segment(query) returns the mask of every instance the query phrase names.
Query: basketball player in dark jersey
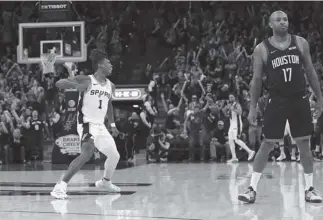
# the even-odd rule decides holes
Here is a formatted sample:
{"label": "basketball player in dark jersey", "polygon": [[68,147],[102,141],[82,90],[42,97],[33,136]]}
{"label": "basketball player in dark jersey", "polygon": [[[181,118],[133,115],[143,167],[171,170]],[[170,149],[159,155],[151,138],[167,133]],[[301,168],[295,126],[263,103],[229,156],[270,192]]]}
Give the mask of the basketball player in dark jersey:
{"label": "basketball player in dark jersey", "polygon": [[303,38],[288,33],[288,16],[282,11],[277,11],[271,14],[269,24],[273,31],[273,36],[265,40],[255,48],[253,56],[253,77],[250,90],[251,96],[251,104],[248,119],[251,125],[255,124],[257,115],[256,108],[259,97],[262,91],[262,82],[263,72],[267,73],[267,85],[269,96],[268,103],[264,115],[264,123],[263,130],[265,138],[254,160],[253,169],[250,186],[246,192],[238,196],[239,200],[249,203],[254,203],[256,199],[256,194],[257,186],[268,159],[268,155],[274,148],[274,143],[283,139],[286,122],[288,120],[290,127],[291,134],[296,142],[300,152],[300,159],[304,169],[305,183],[305,200],[308,202],[321,203],[322,199],[313,188],[313,160],[310,148],[309,141],[313,128],[309,101],[306,94],[306,81],[303,68],[304,67],[307,80],[317,98],[316,109],[318,116],[321,114],[323,102],[318,79],[312,63],[308,42]]}

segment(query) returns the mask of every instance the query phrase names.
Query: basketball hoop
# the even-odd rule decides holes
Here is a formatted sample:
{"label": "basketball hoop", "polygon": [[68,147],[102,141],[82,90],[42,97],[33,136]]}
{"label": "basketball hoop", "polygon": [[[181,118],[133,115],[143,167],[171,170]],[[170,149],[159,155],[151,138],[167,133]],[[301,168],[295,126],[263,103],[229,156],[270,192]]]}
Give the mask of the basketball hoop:
{"label": "basketball hoop", "polygon": [[55,69],[54,65],[56,61],[57,55],[54,53],[45,53],[41,55],[41,59],[42,69],[43,74],[55,73]]}

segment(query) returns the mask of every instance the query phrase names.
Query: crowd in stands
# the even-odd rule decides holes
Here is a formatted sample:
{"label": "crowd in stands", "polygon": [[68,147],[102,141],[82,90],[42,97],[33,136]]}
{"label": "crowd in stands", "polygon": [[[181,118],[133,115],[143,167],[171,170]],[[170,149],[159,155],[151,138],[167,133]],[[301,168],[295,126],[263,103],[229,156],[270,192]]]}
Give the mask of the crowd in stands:
{"label": "crowd in stands", "polygon": [[[141,109],[131,112],[117,110],[116,119],[122,132],[118,140],[125,148],[121,147],[119,151],[125,151],[123,160],[133,160],[133,151],[145,146],[147,150],[147,161],[152,162],[165,162],[169,160],[200,160],[225,161],[230,158],[227,133],[229,127],[230,107],[229,95],[241,104],[243,111],[243,130],[239,137],[252,149],[257,150],[262,137],[261,133],[263,105],[259,105],[259,118],[257,127],[250,127],[246,119],[250,102],[249,85],[252,75],[252,52],[255,46],[272,33],[267,23],[271,12],[280,9],[288,13],[290,33],[302,36],[310,42],[313,62],[321,81],[323,76],[322,55],[322,40],[323,28],[319,25],[323,18],[320,12],[323,5],[319,2],[195,2],[121,2],[117,1],[92,4],[88,2],[73,2],[78,14],[86,23],[86,39],[89,51],[97,46],[106,51],[114,67],[114,73],[111,80],[116,84],[148,84],[147,94]],[[68,76],[68,71],[62,66],[56,65],[56,75],[45,77],[41,72],[40,65],[23,65],[17,63],[16,48],[18,37],[18,22],[37,22],[31,15],[35,2],[22,3],[1,3],[2,18],[0,22],[1,33],[0,40],[1,49],[0,83],[0,163],[27,162],[36,159],[42,160],[42,148],[45,140],[54,140],[61,131],[64,114],[64,94],[58,92],[54,85],[57,80]],[[90,74],[92,70],[91,62],[78,63],[78,74]],[[238,160],[244,160],[249,156],[238,148]],[[281,148],[277,148],[270,157],[279,159]],[[314,147],[316,152],[321,152],[320,147]],[[267,99],[265,90],[262,99]]]}

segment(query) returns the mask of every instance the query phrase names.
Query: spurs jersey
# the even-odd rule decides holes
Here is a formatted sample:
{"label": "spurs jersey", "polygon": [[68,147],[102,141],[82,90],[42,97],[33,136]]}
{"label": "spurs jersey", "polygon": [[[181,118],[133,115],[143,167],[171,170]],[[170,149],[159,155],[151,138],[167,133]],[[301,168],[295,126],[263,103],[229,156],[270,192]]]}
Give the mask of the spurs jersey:
{"label": "spurs jersey", "polygon": [[79,98],[78,115],[78,124],[88,123],[99,124],[104,124],[105,118],[108,108],[108,104],[112,97],[112,87],[111,82],[107,79],[106,84],[102,85],[97,81],[93,75],[90,75],[91,85],[88,91],[81,93]]}
{"label": "spurs jersey", "polygon": [[[241,115],[237,114],[236,112],[231,110],[230,117],[230,128],[235,128],[242,129],[242,120]],[[235,109],[236,109],[239,104],[236,102],[235,101],[232,105],[234,110]]]}
{"label": "spurs jersey", "polygon": [[273,46],[269,41],[269,39],[263,40],[264,44],[267,48],[268,53],[267,62],[264,69],[267,74],[267,87],[270,97],[288,97],[296,95],[302,95],[306,93],[306,80],[304,74],[303,63],[304,65],[303,57],[298,47],[295,35],[291,35],[291,41],[289,46],[285,50],[281,50]]}

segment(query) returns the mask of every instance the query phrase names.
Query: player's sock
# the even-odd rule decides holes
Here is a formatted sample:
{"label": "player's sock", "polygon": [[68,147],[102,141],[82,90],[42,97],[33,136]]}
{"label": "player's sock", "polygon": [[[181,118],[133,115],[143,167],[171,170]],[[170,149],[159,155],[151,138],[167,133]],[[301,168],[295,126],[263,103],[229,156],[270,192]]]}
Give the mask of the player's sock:
{"label": "player's sock", "polygon": [[319,153],[320,151],[320,145],[316,145],[315,150],[316,153]]}
{"label": "player's sock", "polygon": [[67,187],[67,183],[63,181],[62,181],[58,184],[61,184],[65,189]]}
{"label": "player's sock", "polygon": [[308,173],[310,174],[304,173],[305,185],[305,190],[309,190],[312,186],[313,188],[313,173]]}
{"label": "player's sock", "polygon": [[257,190],[258,183],[261,177],[262,173],[254,172],[253,172],[251,176],[250,186],[252,187],[254,191],[258,191]]}

